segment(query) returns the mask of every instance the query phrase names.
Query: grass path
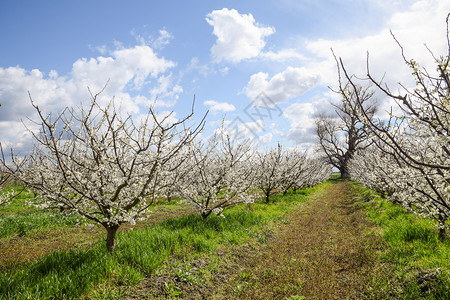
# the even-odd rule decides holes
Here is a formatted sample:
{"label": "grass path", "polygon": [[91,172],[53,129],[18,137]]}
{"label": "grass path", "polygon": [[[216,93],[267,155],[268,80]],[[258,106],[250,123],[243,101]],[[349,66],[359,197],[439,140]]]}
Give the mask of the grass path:
{"label": "grass path", "polygon": [[256,254],[245,261],[245,265],[241,273],[252,274],[247,282],[247,287],[239,294],[239,298],[250,299],[262,299],[266,298],[279,299],[291,298],[300,300],[302,295],[307,299],[361,299],[368,293],[375,278],[380,271],[376,252],[381,246],[381,241],[369,232],[374,225],[367,221],[365,213],[358,208],[358,204],[355,200],[356,194],[348,182],[339,182],[329,186],[320,193],[313,195],[314,200],[306,202],[291,214],[292,223],[287,226],[282,227],[269,243]]}
{"label": "grass path", "polygon": [[[202,280],[202,284],[177,285],[181,296],[190,299],[360,299],[370,295],[370,290],[378,288],[373,286],[377,281],[377,277],[382,271],[378,259],[377,251],[381,248],[381,239],[370,233],[374,225],[366,220],[366,216],[355,201],[356,194],[350,183],[340,181],[329,185],[312,195],[312,200],[305,202],[286,216],[286,222],[278,223],[266,243],[250,242],[243,245],[221,249],[211,257],[200,261],[200,269],[209,270],[207,278]],[[151,299],[149,292],[154,292],[156,283],[160,284],[163,279],[155,276],[143,282],[134,295],[126,299]],[[209,267],[217,263],[218,267]],[[166,299],[167,295],[160,297]]]}

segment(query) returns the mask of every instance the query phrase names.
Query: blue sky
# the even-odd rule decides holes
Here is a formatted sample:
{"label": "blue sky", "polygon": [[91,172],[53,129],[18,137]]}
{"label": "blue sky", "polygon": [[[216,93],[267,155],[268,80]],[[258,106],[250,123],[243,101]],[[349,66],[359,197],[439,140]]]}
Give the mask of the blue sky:
{"label": "blue sky", "polygon": [[[20,120],[34,116],[27,95],[28,90],[38,105],[47,111],[59,111],[67,105],[76,105],[89,99],[88,86],[94,91],[99,90],[110,79],[104,95],[104,102],[114,96],[121,103],[124,111],[138,116],[146,105],[156,102],[158,112],[174,111],[177,118],[188,114],[194,95],[196,96],[196,116],[200,118],[209,108],[205,135],[211,134],[225,116],[228,125],[253,138],[262,147],[269,147],[279,142],[288,147],[310,148],[314,145],[313,116],[320,111],[329,110],[328,102],[337,97],[327,87],[336,86],[337,80],[335,64],[330,47],[343,59],[352,73],[364,75],[366,52],[370,52],[371,71],[380,78],[386,73],[386,82],[394,86],[399,82],[410,84],[408,71],[402,62],[399,49],[388,30],[392,30],[409,55],[433,70],[431,57],[423,45],[425,43],[438,55],[446,54],[445,17],[450,11],[450,1],[442,0],[397,1],[379,0],[316,1],[310,0],[250,1],[83,1],[0,1],[0,143],[25,152],[33,143]],[[271,102],[270,107],[257,104],[262,95]],[[382,110],[380,114],[393,104],[380,98]]]}

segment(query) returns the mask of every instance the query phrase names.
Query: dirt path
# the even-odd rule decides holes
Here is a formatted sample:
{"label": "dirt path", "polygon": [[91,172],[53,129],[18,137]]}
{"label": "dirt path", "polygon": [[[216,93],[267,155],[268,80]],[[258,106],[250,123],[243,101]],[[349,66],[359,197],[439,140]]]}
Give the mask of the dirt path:
{"label": "dirt path", "polygon": [[[267,242],[263,244],[254,242],[217,252],[212,260],[220,261],[219,267],[201,284],[186,286],[180,291],[184,299],[359,299],[366,298],[370,289],[376,290],[376,278],[383,272],[377,260],[377,252],[381,247],[381,242],[374,234],[370,234],[373,225],[366,221],[365,214],[359,207],[357,196],[349,182],[337,182],[312,195],[313,199],[302,204],[286,217],[291,221],[286,224],[279,224]],[[152,288],[158,278],[149,278],[140,291],[129,299],[142,299]],[[203,260],[200,269],[215,262]],[[166,297],[160,294],[162,299]]]}
{"label": "dirt path", "polygon": [[382,271],[378,269],[376,251],[381,245],[379,240],[373,235],[367,233],[373,225],[366,221],[364,212],[359,209],[355,199],[356,195],[349,183],[345,182],[339,182],[328,187],[319,194],[313,195],[314,200],[307,202],[289,216],[293,223],[282,228],[267,245],[259,250],[258,254],[247,260],[239,274],[249,274],[250,280],[243,282],[246,286],[237,297],[241,299],[284,299],[291,296],[296,296],[300,300],[302,295],[307,299],[362,299],[371,287],[374,278]]}

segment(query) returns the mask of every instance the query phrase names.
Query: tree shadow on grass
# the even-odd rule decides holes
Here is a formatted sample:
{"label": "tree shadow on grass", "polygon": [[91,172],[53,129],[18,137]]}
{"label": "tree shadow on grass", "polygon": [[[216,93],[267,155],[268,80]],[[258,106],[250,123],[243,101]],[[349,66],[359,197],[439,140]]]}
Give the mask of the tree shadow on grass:
{"label": "tree shadow on grass", "polygon": [[48,298],[72,299],[77,297],[87,291],[90,286],[98,282],[107,275],[111,267],[113,260],[109,258],[105,250],[100,249],[98,246],[91,249],[60,251],[56,251],[40,259],[13,271],[14,272],[0,274],[0,297],[8,295],[13,295],[18,299],[50,299]]}

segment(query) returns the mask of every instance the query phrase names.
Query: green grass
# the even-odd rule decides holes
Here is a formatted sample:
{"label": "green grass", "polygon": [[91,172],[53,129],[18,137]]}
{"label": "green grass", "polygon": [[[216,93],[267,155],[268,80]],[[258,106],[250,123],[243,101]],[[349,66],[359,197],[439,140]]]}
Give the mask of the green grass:
{"label": "green grass", "polygon": [[[65,227],[75,226],[79,224],[91,223],[75,212],[64,212],[62,213],[58,210],[49,210],[41,209],[28,204],[33,201],[34,195],[28,191],[24,191],[17,196],[13,200],[9,205],[0,207],[0,238],[8,238],[14,236],[25,236],[29,234],[38,232],[46,229],[53,230]],[[170,202],[164,199],[154,203],[153,207],[163,207],[169,209],[179,207],[178,199],[174,199]],[[10,186],[2,192],[7,192],[13,190],[19,192],[23,188],[19,186]]]}
{"label": "green grass", "polygon": [[[13,236],[24,236],[46,229],[58,229],[62,227],[74,226],[81,223],[83,218],[79,215],[75,213],[61,213],[57,210],[44,210],[28,205],[34,198],[34,194],[24,191],[13,199],[12,203],[6,206],[0,208],[0,238],[7,238]],[[19,186],[11,186],[4,190],[4,192],[12,190],[19,191],[23,189]]]}
{"label": "green grass", "polygon": [[385,281],[385,289],[389,290],[402,299],[446,299],[450,293],[450,242],[448,238],[443,241],[439,241],[438,231],[433,220],[423,219],[390,202],[383,200],[378,196],[359,187],[362,197],[370,194],[373,200],[365,204],[369,218],[381,227],[381,234],[386,247],[380,256],[381,260],[393,265],[395,277]]}
{"label": "green grass", "polygon": [[[0,299],[73,299],[82,296],[99,299],[113,299],[122,297],[129,286],[136,284],[169,261],[171,257],[188,257],[203,253],[211,253],[222,245],[241,244],[250,237],[255,237],[261,242],[265,242],[270,231],[268,225],[272,222],[288,222],[283,215],[308,199],[307,197],[314,189],[296,191],[296,193],[290,192],[285,196],[275,194],[268,205],[260,201],[251,205],[251,210],[244,204],[224,211],[225,218],[212,215],[205,220],[199,215],[192,215],[166,220],[154,225],[118,234],[116,251],[112,255],[107,252],[103,241],[99,241],[90,247],[65,251],[57,251],[27,264],[0,273]],[[29,222],[39,223],[39,216],[45,219],[43,212],[24,212],[20,214],[11,214],[9,224],[13,224],[14,220],[24,224],[27,216],[34,220]],[[179,277],[190,281],[189,272],[180,272]],[[23,220],[18,216],[23,215]]]}
{"label": "green grass", "polygon": [[27,205],[27,202],[32,200],[34,196],[33,194],[25,190],[20,186],[10,186],[6,188],[0,193],[14,192],[17,193],[13,200],[9,205],[5,206],[0,206],[0,214],[4,214],[17,213],[36,210],[36,209],[32,207]]}
{"label": "green grass", "polygon": [[15,235],[22,236],[37,232],[44,229],[57,229],[62,227],[73,226],[80,224],[82,218],[78,215],[73,213],[69,215],[62,214],[56,211],[31,211],[23,213],[0,215],[0,238],[10,237]]}

